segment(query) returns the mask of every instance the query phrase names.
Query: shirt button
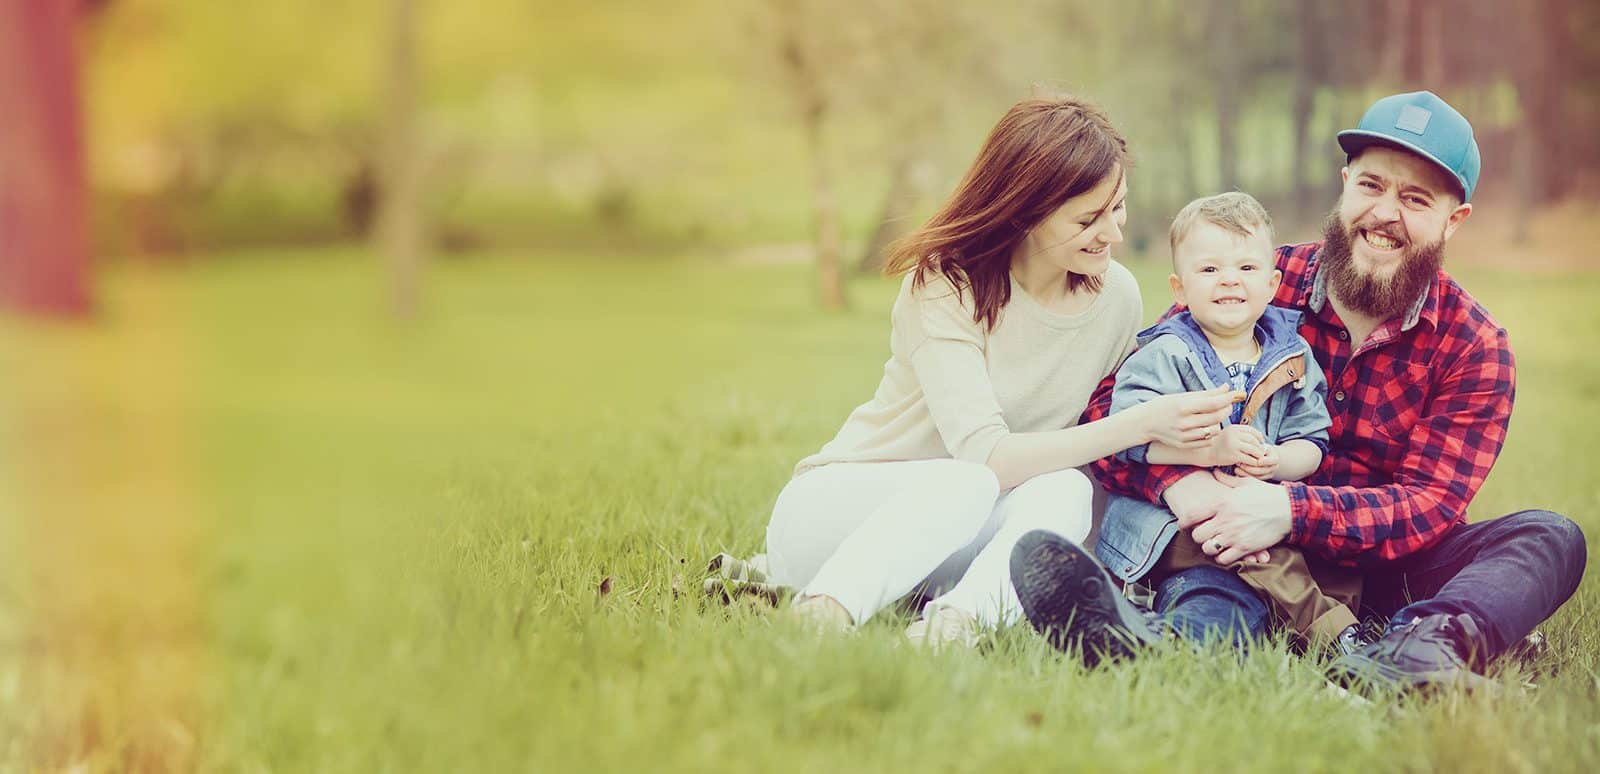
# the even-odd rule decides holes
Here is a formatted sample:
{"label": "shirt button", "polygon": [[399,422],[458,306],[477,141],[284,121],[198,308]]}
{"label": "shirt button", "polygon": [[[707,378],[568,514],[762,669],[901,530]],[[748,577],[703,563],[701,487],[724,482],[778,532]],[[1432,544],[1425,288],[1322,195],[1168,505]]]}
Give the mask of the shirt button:
{"label": "shirt button", "polygon": [[1341,402],[1346,399],[1346,393],[1342,390],[1336,392],[1334,396],[1335,400]]}
{"label": "shirt button", "polygon": [[1338,333],[1338,337],[1341,341],[1348,340],[1349,336],[1348,332],[1344,330],[1340,330]]}

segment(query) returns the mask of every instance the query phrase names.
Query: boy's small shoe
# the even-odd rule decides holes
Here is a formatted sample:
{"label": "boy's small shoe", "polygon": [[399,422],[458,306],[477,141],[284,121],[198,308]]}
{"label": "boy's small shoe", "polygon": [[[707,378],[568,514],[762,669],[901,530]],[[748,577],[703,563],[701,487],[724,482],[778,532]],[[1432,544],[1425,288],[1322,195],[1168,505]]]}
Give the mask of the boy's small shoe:
{"label": "boy's small shoe", "polygon": [[1055,648],[1065,651],[1076,646],[1089,667],[1106,658],[1131,658],[1142,647],[1163,641],[1164,628],[1158,619],[1144,613],[1123,597],[1109,574],[1085,551],[1071,541],[1046,531],[1036,530],[1022,536],[1013,549],[1010,561],[1011,577],[1028,622]]}

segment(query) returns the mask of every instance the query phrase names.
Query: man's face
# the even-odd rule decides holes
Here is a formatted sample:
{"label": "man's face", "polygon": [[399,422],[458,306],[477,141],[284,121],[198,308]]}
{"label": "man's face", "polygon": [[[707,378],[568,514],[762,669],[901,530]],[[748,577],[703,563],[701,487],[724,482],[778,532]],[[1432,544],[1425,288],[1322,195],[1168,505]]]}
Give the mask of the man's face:
{"label": "man's face", "polygon": [[1461,203],[1449,178],[1428,161],[1412,153],[1385,146],[1369,146],[1341,172],[1344,185],[1337,209],[1326,225],[1324,263],[1329,271],[1330,288],[1340,302],[1355,310],[1381,319],[1402,313],[1422,294],[1442,263],[1444,244],[1471,212],[1471,204]]}

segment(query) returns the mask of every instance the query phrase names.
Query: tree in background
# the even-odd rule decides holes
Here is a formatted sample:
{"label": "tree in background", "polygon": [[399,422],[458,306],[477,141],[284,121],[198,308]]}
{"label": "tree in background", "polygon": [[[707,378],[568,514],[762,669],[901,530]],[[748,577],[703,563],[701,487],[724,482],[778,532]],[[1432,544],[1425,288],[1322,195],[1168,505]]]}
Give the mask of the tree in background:
{"label": "tree in background", "polygon": [[400,319],[414,318],[419,310],[426,235],[423,208],[423,173],[417,111],[418,73],[417,50],[417,18],[415,0],[391,0],[388,48],[386,52],[385,81],[386,120],[383,131],[383,155],[379,202],[377,242],[389,272],[391,312]]}
{"label": "tree in background", "polygon": [[773,0],[772,8],[776,22],[776,45],[780,72],[787,93],[791,96],[806,142],[812,189],[813,236],[820,302],[827,308],[843,308],[846,304],[841,266],[842,239],[834,177],[830,168],[827,123],[835,104],[836,78],[856,60],[857,50],[849,36],[855,29],[849,21],[849,4],[790,0]]}
{"label": "tree in background", "polygon": [[1255,20],[1241,18],[1237,0],[1212,0],[1210,21],[1212,25],[1209,43],[1213,64],[1212,75],[1215,92],[1215,109],[1218,144],[1218,170],[1221,190],[1237,190],[1240,186],[1237,144],[1241,91],[1245,90],[1240,34],[1240,28]]}
{"label": "tree in background", "polygon": [[1000,32],[1005,22],[994,9],[969,5],[952,5],[932,0],[914,0],[876,7],[878,34],[873,44],[875,66],[866,81],[855,81],[857,87],[871,89],[870,99],[863,100],[885,123],[881,138],[888,182],[869,235],[856,265],[859,274],[876,274],[882,270],[889,245],[912,229],[916,212],[939,168],[938,141],[950,132],[956,115],[974,110],[984,95],[1003,96],[1013,90],[1014,81],[1002,71],[1015,57],[1005,53],[1015,44]]}
{"label": "tree in background", "polygon": [[[1488,198],[1511,194],[1516,179],[1530,204],[1586,192],[1600,129],[1600,3],[1536,0],[1509,12],[1506,0],[1352,0],[1343,4],[1265,0],[1128,0],[1112,14],[1089,0],[1029,0],[986,7],[949,0],[768,0],[731,15],[722,0],[683,0],[668,7],[621,0],[483,0],[418,5],[416,55],[430,65],[417,75],[416,101],[426,114],[421,199],[439,243],[721,251],[761,242],[808,240],[819,260],[820,298],[843,299],[841,260],[871,272],[882,249],[954,182],[996,114],[1038,85],[1084,94],[1103,105],[1130,139],[1136,158],[1128,255],[1158,243],[1166,218],[1189,198],[1234,182],[1262,198],[1289,231],[1320,209],[1339,155],[1331,136],[1381,93],[1430,87],[1472,115],[1483,137]],[[379,220],[387,178],[386,28],[393,0],[280,0],[265,5],[200,0],[116,0],[85,29],[84,105],[97,251],[120,255],[362,238]],[[28,83],[8,77],[12,95]]]}
{"label": "tree in background", "polygon": [[80,4],[74,0],[0,0],[0,304],[41,315],[86,316],[91,310],[85,183],[75,38]]}

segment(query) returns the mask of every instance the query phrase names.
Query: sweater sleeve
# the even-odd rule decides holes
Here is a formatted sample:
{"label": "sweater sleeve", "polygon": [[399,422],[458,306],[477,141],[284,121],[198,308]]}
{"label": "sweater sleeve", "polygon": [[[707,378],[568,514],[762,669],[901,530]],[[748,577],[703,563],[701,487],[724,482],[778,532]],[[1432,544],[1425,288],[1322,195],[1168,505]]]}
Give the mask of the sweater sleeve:
{"label": "sweater sleeve", "polygon": [[911,292],[894,310],[894,326],[905,332],[908,357],[924,394],[928,410],[949,453],[955,458],[984,465],[999,442],[1010,433],[991,383],[985,358],[986,332],[973,318],[969,294],[958,294],[944,278],[930,277],[926,285]]}

